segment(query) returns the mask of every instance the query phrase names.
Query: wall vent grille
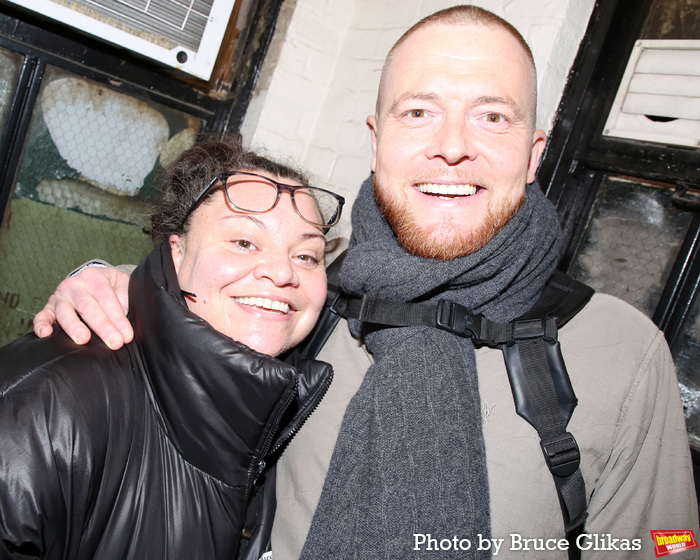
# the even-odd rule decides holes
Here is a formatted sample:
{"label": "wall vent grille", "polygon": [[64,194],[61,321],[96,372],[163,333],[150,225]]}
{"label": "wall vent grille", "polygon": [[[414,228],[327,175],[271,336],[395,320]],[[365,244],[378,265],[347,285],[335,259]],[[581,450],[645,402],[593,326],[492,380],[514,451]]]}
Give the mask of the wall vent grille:
{"label": "wall vent grille", "polygon": [[231,14],[235,0],[5,0],[82,31],[100,39],[205,80],[210,78]]}

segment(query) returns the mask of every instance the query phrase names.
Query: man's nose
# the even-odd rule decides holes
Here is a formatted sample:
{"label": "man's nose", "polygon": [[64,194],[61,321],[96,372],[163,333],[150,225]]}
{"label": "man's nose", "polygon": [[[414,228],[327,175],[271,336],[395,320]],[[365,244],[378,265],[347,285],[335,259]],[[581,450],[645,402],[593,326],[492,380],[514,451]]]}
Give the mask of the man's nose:
{"label": "man's nose", "polygon": [[473,139],[473,135],[469,128],[467,121],[462,117],[448,117],[436,128],[432,143],[430,157],[439,157],[445,160],[449,164],[454,165],[466,159],[468,160],[476,158],[476,148]]}
{"label": "man's nose", "polygon": [[264,255],[257,264],[254,271],[254,277],[259,280],[269,280],[276,286],[297,286],[299,281],[299,277],[293,264],[288,255],[275,252],[270,254]]}

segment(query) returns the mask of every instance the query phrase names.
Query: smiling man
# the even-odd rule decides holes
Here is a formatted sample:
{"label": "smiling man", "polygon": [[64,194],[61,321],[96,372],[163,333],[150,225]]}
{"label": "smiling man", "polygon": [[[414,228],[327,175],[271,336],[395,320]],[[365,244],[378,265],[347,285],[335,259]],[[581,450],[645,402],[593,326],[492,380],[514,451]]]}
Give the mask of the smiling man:
{"label": "smiling man", "polygon": [[[277,468],[276,508],[271,545],[275,559],[457,558],[566,559],[568,554],[559,499],[535,429],[517,415],[501,349],[474,346],[472,341],[428,326],[375,329],[350,319],[336,328],[318,357],[333,364],[336,374],[328,394],[282,455]],[[375,115],[367,118],[372,140],[372,177],[363,184],[352,212],[353,237],[339,276],[342,290],[348,294],[374,296],[398,302],[450,300],[494,321],[509,322],[530,310],[557,266],[561,235],[555,210],[534,182],[546,135],[535,128],[536,78],[531,52],[520,34],[500,17],[475,6],[458,6],[431,15],[409,30],[393,47],[383,69]],[[650,558],[652,529],[697,530],[697,512],[686,431],[673,364],[662,333],[642,314],[614,297],[598,294],[559,331],[561,350],[579,403],[566,429],[578,440],[587,508],[586,533],[580,544],[583,559]],[[91,308],[81,276],[65,283],[35,323],[37,333],[56,315],[76,341],[87,334],[71,307]],[[108,322],[100,313],[85,318],[105,340],[130,330],[116,312]],[[94,282],[104,271],[90,270],[85,277]],[[103,283],[91,290],[103,297],[106,289]],[[109,308],[119,307],[113,294]],[[693,558],[691,549],[678,557]]]}
{"label": "smiling man", "polygon": [[536,89],[535,67],[529,49],[506,28],[471,26],[468,32],[461,26],[428,25],[420,28],[408,37],[398,42],[389,55],[382,74],[376,116],[370,116],[367,121],[372,133],[372,169],[375,173],[375,194],[384,214],[392,225],[403,247],[416,256],[446,260],[472,253],[484,246],[517,212],[524,200],[526,183],[533,183],[537,166],[545,144],[545,132],[535,129]]}
{"label": "smiling man", "polygon": [[[332,389],[278,464],[277,510],[272,541],[275,558],[483,558],[498,553],[498,558],[566,559],[569,553],[559,501],[534,428],[516,414],[502,352],[425,326],[371,330],[353,320],[337,328],[318,357],[332,363],[337,374]],[[560,233],[555,211],[533,182],[546,137],[535,125],[536,73],[530,49],[517,31],[505,21],[479,8],[464,5],[433,14],[409,30],[390,51],[382,73],[375,115],[366,119],[371,132],[373,178],[364,183],[353,210],[353,237],[339,276],[343,291],[403,302],[448,299],[496,321],[512,321],[531,307],[557,265]],[[673,365],[662,334],[647,318],[616,298],[598,295],[558,333],[563,353],[579,403],[567,428],[578,441],[588,514],[585,530],[592,536],[579,542],[583,558],[648,558],[654,545],[649,532],[658,526],[697,529],[697,513],[687,438]],[[596,542],[615,542],[615,547],[592,545]]]}

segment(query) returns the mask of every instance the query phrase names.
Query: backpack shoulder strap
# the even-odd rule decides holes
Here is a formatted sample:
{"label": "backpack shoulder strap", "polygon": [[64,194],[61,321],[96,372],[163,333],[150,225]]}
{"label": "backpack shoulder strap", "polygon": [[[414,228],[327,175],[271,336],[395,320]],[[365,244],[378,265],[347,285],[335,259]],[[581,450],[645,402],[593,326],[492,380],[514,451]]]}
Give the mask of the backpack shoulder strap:
{"label": "backpack shoulder strap", "polygon": [[524,314],[517,320],[525,320],[544,317],[554,317],[559,328],[565,324],[586,305],[594,293],[593,288],[572,278],[561,271],[556,270],[546,284],[536,303]]}
{"label": "backpack shoulder strap", "polygon": [[[569,560],[579,560],[582,552],[577,545],[577,538],[583,533],[587,512],[587,503],[584,479],[580,470],[580,451],[573,435],[565,429],[577,402],[557,339],[558,328],[564,325],[586,305],[594,293],[592,288],[560,272],[556,272],[547,284],[540,297],[532,308],[514,322],[514,343],[501,346],[517,412],[537,430],[546,463],[552,475],[560,503],[568,545]],[[549,328],[537,326],[550,324]]]}

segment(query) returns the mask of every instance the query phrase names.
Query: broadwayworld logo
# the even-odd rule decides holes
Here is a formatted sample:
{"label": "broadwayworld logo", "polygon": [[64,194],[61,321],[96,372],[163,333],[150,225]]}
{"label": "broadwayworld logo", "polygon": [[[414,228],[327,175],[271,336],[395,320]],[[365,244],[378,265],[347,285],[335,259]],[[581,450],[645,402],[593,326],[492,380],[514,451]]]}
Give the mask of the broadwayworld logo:
{"label": "broadwayworld logo", "polygon": [[692,530],[682,531],[674,531],[652,530],[650,532],[655,544],[655,553],[657,558],[669,555],[678,552],[682,552],[686,550],[699,547]]}

